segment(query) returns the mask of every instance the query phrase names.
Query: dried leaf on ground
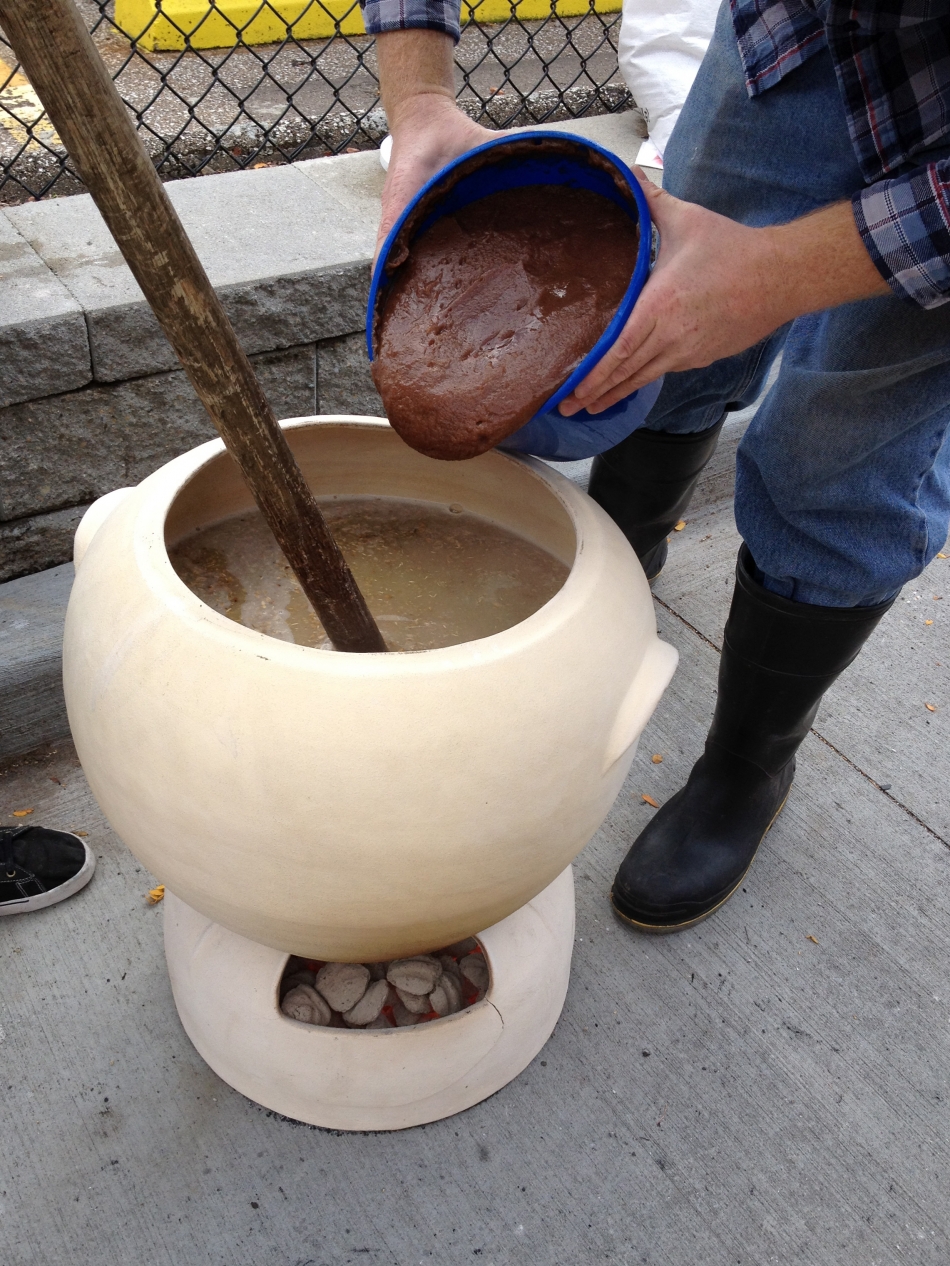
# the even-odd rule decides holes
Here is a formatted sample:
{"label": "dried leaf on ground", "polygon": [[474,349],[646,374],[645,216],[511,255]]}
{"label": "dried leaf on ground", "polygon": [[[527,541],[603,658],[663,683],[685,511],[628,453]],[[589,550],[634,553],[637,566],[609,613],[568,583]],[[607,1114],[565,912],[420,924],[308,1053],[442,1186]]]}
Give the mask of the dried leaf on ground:
{"label": "dried leaf on ground", "polygon": [[646,803],[655,808],[659,808],[660,805],[654,798],[647,794],[642,794],[642,801]]}
{"label": "dried leaf on ground", "polygon": [[20,818],[33,814],[35,810],[34,808],[27,808],[13,811],[12,816]]}
{"label": "dried leaf on ground", "polygon": [[933,712],[937,710],[935,706],[930,703],[925,703],[925,707],[928,711]]}
{"label": "dried leaf on ground", "polygon": [[165,885],[159,885],[148,892],[147,897],[149,904],[154,905],[162,901],[165,895]]}
{"label": "dried leaf on ground", "polygon": [[662,755],[657,753],[652,755],[651,760],[653,764],[657,764],[662,763],[663,759]]}
{"label": "dried leaf on ground", "polygon": [[814,936],[809,934],[806,938],[811,942],[817,945],[820,944]]}
{"label": "dried leaf on ground", "polygon": [[678,532],[683,530],[687,524],[685,520],[681,520],[674,525],[674,531]]}

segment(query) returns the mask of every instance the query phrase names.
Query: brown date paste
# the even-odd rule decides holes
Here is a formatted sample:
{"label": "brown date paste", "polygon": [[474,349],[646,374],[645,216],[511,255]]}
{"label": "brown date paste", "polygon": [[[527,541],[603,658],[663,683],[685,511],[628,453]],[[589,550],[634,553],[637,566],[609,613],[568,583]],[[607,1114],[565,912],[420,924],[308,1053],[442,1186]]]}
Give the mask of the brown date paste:
{"label": "brown date paste", "polygon": [[416,238],[384,297],[377,321],[373,376],[393,428],[410,446],[431,457],[453,460],[473,457],[491,448],[526,423],[561,384],[601,336],[619,306],[635,268],[639,231],[627,213],[599,193],[560,186],[535,185],[494,193],[438,221]]}

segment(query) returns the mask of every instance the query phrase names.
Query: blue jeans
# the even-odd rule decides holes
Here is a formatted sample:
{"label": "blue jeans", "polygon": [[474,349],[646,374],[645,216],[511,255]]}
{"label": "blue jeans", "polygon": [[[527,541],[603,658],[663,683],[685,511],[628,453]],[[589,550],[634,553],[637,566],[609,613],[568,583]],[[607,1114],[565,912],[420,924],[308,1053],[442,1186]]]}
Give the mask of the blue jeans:
{"label": "blue jeans", "polygon": [[[754,558],[766,588],[792,600],[828,606],[870,606],[891,598],[929,563],[947,538],[950,512],[950,303],[927,312],[895,296],[853,303],[797,319],[754,348],[701,369],[668,375],[645,424],[648,429],[676,433],[700,431],[718,422],[726,410],[746,407],[758,397],[775,356],[784,351],[779,374],[737,449],[736,523]],[[824,49],[761,97],[748,99],[727,3],[723,4],[712,43],[666,150],[664,186],[672,194],[753,226],[781,223],[848,196],[864,183],[853,154],[832,62]],[[926,151],[917,161],[950,154],[949,144]]]}

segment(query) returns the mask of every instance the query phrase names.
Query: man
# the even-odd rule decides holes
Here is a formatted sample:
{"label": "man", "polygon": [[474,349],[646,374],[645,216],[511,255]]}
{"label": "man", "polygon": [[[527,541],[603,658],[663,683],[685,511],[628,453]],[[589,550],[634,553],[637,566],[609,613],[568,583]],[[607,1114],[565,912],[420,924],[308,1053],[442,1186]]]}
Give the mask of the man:
{"label": "man", "polygon": [[[784,352],[779,376],[743,439],[737,456],[736,521],[744,541],[722,654],[717,705],[705,748],[685,787],[661,808],[629,850],[610,894],[617,914],[641,931],[666,932],[689,927],[715,910],[736,890],[789,792],[798,748],[828,687],[856,655],[902,587],[928,564],[946,539],[950,512],[950,53],[950,14],[931,1],[727,0],[719,14],[715,34],[665,154],[665,191],[642,181],[662,240],[657,265],[620,339],[563,405],[561,412],[598,411],[663,374],[668,376],[644,426],[594,463],[589,491],[623,529],[652,580],[664,564],[667,533],[682,514],[728,411],[753,403],[779,350]],[[455,108],[452,68],[458,13],[454,0],[365,0],[366,29],[377,35],[382,95],[394,140],[380,231],[384,235],[409,197],[442,164],[489,136]]]}

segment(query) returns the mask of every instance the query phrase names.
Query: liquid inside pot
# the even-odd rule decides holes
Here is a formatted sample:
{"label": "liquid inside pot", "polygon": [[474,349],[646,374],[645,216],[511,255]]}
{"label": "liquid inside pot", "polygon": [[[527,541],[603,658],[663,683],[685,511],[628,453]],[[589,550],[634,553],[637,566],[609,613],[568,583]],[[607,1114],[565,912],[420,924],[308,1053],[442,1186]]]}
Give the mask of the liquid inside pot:
{"label": "liquid inside pot", "polygon": [[[544,549],[482,517],[452,506],[383,497],[320,498],[320,505],[391,651],[418,651],[444,647],[493,635],[522,621],[544,605],[562,586],[570,569]],[[209,606],[241,624],[278,639],[317,648],[331,649],[327,636],[259,512],[254,510],[200,530],[169,550],[171,562],[181,580]]]}

